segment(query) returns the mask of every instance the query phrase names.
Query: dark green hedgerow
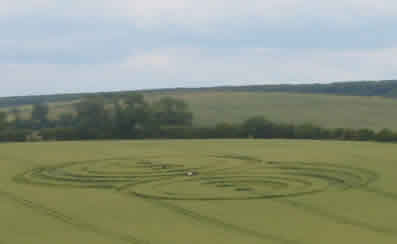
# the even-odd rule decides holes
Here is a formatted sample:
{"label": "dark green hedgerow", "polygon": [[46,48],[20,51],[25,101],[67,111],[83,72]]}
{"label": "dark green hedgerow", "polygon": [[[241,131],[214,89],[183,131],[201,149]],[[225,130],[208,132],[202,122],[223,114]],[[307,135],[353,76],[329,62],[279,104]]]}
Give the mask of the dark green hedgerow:
{"label": "dark green hedgerow", "polygon": [[16,119],[11,122],[7,122],[7,114],[0,113],[0,141],[68,140],[105,139],[200,139],[223,138],[253,138],[320,139],[397,142],[397,134],[386,128],[377,132],[370,129],[348,129],[344,128],[332,129],[327,129],[308,123],[299,125],[278,123],[267,120],[261,116],[252,117],[240,124],[236,124],[225,122],[212,127],[196,127],[192,126],[193,115],[184,101],[169,97],[165,97],[154,103],[148,103],[142,94],[135,93],[117,97],[88,97],[75,105],[76,114],[66,114],[60,115],[58,120],[54,121],[48,120],[48,105],[35,104],[31,120],[24,120],[19,117],[17,109],[12,112]]}

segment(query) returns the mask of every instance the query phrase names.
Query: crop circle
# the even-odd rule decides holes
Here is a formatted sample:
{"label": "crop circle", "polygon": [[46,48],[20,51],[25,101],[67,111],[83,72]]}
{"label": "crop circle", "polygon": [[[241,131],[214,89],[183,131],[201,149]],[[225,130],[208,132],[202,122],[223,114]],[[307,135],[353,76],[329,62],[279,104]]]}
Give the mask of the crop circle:
{"label": "crop circle", "polygon": [[[119,158],[80,162],[73,162],[51,167],[41,167],[24,173],[14,178],[19,182],[34,184],[44,184],[54,186],[61,186],[107,188],[113,188],[135,196],[156,199],[183,200],[238,200],[289,197],[317,193],[329,190],[344,190],[364,186],[375,180],[377,176],[374,172],[365,169],[349,167],[336,164],[324,163],[292,162],[268,162],[248,157],[224,155],[216,156],[203,156],[201,161],[209,163],[195,163],[189,162],[185,164],[159,160],[159,158],[138,159],[128,158]],[[190,168],[186,165],[196,165]]]}

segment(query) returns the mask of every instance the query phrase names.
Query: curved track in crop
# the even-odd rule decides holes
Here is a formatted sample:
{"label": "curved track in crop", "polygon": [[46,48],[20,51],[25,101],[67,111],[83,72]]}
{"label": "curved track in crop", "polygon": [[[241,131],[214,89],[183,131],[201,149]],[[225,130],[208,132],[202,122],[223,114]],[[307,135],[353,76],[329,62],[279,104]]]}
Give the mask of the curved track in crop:
{"label": "curved track in crop", "polygon": [[[72,162],[55,166],[36,168],[14,178],[19,182],[57,186],[87,187],[116,189],[136,196],[155,199],[186,200],[239,200],[286,197],[317,193],[330,190],[343,190],[365,186],[376,179],[377,175],[369,170],[327,163],[289,162],[268,162],[249,157],[230,155],[215,155],[210,156],[203,156],[203,162],[213,162],[205,164],[183,164],[163,161],[156,159],[115,158],[96,161]],[[187,165],[199,165],[191,168]]]}

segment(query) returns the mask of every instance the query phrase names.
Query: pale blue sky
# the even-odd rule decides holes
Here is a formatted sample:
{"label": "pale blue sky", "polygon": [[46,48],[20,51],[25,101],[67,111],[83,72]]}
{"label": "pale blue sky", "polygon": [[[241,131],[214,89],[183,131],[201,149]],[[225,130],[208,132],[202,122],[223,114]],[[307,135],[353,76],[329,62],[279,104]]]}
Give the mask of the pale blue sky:
{"label": "pale blue sky", "polygon": [[265,1],[243,0],[147,0],[143,1],[129,0],[84,0],[0,0],[0,96],[154,88],[228,85],[342,81],[347,80],[370,80],[397,79],[397,1],[387,0],[269,0]]}

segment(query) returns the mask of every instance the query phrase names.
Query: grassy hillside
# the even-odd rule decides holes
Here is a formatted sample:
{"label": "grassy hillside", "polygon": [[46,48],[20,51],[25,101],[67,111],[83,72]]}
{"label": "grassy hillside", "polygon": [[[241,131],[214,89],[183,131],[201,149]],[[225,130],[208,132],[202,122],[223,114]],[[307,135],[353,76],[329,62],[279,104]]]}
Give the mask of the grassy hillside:
{"label": "grassy hillside", "polygon": [[[386,80],[382,81],[363,81],[341,82],[337,82],[325,84],[320,84],[316,83],[310,84],[286,84],[264,85],[230,86],[211,87],[199,88],[176,88],[149,90],[141,91],[146,93],[171,92],[211,92],[287,92],[293,93],[316,94],[343,95],[348,96],[376,96],[393,98],[397,98],[397,80]],[[100,95],[106,97],[116,96],[130,92],[131,91],[121,91],[117,92],[106,92],[92,93],[70,94],[41,95],[35,96],[5,97],[0,97],[0,108],[4,107],[28,105],[38,103],[45,103],[68,102],[80,99],[81,97],[93,95]]]}
{"label": "grassy hillside", "polygon": [[[58,118],[60,114],[65,113],[74,113],[74,109],[73,104],[79,101],[80,100],[70,100],[72,101],[62,102],[53,102],[49,103],[49,106],[50,112],[49,116],[51,120],[54,120]],[[16,108],[18,109],[20,114],[19,114],[22,119],[30,119],[31,115],[32,107],[32,105],[21,105],[23,106],[9,107],[4,107],[0,108],[0,111],[8,112],[9,114],[9,119],[11,122],[14,118],[12,111]]]}
{"label": "grassy hillside", "polygon": [[[397,131],[397,100],[375,97],[358,97],[302,94],[280,93],[227,92],[204,92],[167,93],[170,95],[186,100],[189,104],[195,115],[195,125],[212,125],[216,123],[224,121],[235,122],[240,122],[254,115],[263,115],[270,120],[293,123],[298,123],[311,122],[324,127],[363,128],[370,128],[374,129],[391,128]],[[165,94],[162,93],[152,93],[147,97],[154,100]]]}
{"label": "grassy hillside", "polygon": [[204,88],[200,90],[215,91],[229,91],[262,92],[287,92],[311,94],[327,94],[334,95],[357,96],[376,96],[397,98],[397,80],[386,80],[384,81],[364,81],[342,82],[337,82],[325,84],[291,84],[269,85],[253,85],[230,87],[230,86],[210,88]]}
{"label": "grassy hillside", "polygon": [[[377,130],[384,128],[389,128],[397,131],[397,100],[377,97],[342,96],[311,94],[277,93],[245,92],[181,91],[176,92],[167,91],[161,92],[150,92],[145,94],[148,101],[154,101],[163,96],[171,96],[183,99],[188,103],[195,116],[194,120],[194,124],[198,126],[210,126],[220,122],[225,122],[239,123],[252,116],[261,115],[272,121],[298,124],[308,122],[321,126],[331,128],[369,128]],[[62,113],[73,113],[73,103],[79,100],[74,101],[50,103],[50,118],[55,119]],[[31,110],[31,106],[27,105],[20,107],[22,111],[22,117],[28,118]],[[11,108],[4,108],[0,110],[8,110]]]}
{"label": "grassy hillside", "polygon": [[[27,243],[32,244],[212,244],[374,244],[397,244],[397,197],[395,167],[396,144],[337,142],[331,141],[255,140],[185,140],[172,141],[162,140],[158,141],[113,141],[7,144],[0,146],[0,243],[11,244]],[[187,172],[195,172],[191,177]]]}

